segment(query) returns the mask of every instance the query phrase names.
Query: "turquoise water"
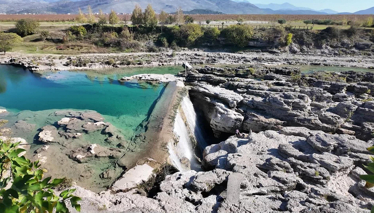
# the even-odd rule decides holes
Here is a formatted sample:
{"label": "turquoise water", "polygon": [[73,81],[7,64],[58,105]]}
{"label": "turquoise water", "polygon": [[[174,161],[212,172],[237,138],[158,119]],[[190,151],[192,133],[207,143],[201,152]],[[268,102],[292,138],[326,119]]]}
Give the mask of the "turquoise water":
{"label": "turquoise water", "polygon": [[[135,82],[121,84],[116,79],[125,76],[125,74],[97,75],[91,73],[79,72],[72,72],[64,71],[51,73],[41,76],[22,69],[10,66],[0,66],[0,106],[4,107],[9,111],[16,113],[25,110],[37,111],[53,109],[95,110],[104,116],[106,120],[122,130],[126,138],[130,138],[136,128],[147,116],[152,105],[160,95],[165,85],[157,85],[139,84]],[[131,74],[140,74],[132,70]],[[158,70],[153,70],[149,73],[154,73]],[[140,72],[147,72],[144,68]],[[161,71],[164,72],[170,72],[174,70]]]}

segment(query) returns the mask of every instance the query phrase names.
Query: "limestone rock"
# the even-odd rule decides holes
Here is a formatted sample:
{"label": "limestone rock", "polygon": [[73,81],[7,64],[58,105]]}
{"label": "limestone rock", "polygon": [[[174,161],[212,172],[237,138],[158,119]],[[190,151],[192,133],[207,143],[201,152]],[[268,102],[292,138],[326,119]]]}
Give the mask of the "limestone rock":
{"label": "limestone rock", "polygon": [[144,165],[139,165],[133,168],[128,171],[118,180],[112,185],[111,189],[116,192],[123,192],[127,191],[136,187],[140,184],[146,182],[151,178],[152,178],[154,174],[153,172],[153,168],[147,164],[142,164]]}

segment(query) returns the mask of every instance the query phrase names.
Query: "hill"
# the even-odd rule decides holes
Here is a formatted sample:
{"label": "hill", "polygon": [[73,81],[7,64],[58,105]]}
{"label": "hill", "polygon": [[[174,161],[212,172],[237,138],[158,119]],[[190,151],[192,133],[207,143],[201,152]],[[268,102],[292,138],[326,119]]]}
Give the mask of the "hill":
{"label": "hill", "polygon": [[368,9],[355,12],[354,14],[363,15],[370,14],[374,14],[374,7]]}

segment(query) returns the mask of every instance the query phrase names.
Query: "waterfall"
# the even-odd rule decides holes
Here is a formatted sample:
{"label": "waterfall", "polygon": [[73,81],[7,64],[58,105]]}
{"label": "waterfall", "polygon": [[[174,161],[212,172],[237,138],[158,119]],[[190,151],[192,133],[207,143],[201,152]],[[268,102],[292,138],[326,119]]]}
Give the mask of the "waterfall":
{"label": "waterfall", "polygon": [[[200,170],[201,166],[197,160],[195,153],[195,146],[204,147],[206,146],[202,133],[197,122],[197,116],[192,103],[188,95],[186,95],[182,100],[179,108],[177,111],[174,121],[173,131],[175,137],[175,141],[169,142],[168,146],[169,156],[170,161],[177,169],[181,171],[196,170]],[[183,82],[179,82],[177,87],[184,87]]]}
{"label": "waterfall", "polygon": [[208,145],[203,134],[203,132],[200,127],[197,117],[193,104],[188,96],[185,96],[181,104],[181,107],[185,116],[187,122],[191,133],[194,135],[197,142],[197,146],[205,148]]}

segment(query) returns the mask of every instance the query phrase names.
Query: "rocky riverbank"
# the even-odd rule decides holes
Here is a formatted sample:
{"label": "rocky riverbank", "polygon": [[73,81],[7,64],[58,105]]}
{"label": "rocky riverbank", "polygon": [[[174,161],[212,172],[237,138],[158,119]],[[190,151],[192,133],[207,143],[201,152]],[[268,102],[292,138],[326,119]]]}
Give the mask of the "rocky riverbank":
{"label": "rocky riverbank", "polygon": [[[205,66],[180,73],[189,89],[189,96],[199,117],[222,143],[208,145],[202,154],[201,161],[203,171],[191,171],[172,173],[163,172],[166,177],[160,181],[152,169],[162,167],[156,163],[166,160],[158,157],[167,155],[166,144],[173,140],[173,112],[178,110],[178,100],[176,92],[181,90],[176,83],[169,83],[169,92],[165,91],[163,97],[168,97],[166,101],[159,101],[152,115],[148,120],[153,122],[143,125],[150,130],[138,135],[136,141],[140,143],[146,142],[148,152],[138,152],[150,157],[137,162],[135,167],[126,173],[109,189],[97,194],[78,185],[76,195],[82,197],[81,205],[83,212],[276,212],[369,212],[373,204],[374,192],[358,176],[369,173],[364,166],[371,162],[371,155],[366,149],[374,144],[374,76],[373,72],[323,72],[304,74],[298,68],[285,66],[279,67],[267,66],[263,64],[276,64],[281,55],[272,58],[270,54],[264,61],[253,60],[250,66],[224,67]],[[281,64],[321,63],[326,66],[343,66],[353,60],[344,57],[324,58],[315,56],[309,57],[301,55],[282,60]],[[97,147],[82,148],[88,152],[75,155],[80,160],[83,155],[89,158],[101,152]],[[55,133],[49,127],[42,130],[41,135],[47,142]],[[352,61],[351,66],[369,67],[374,59],[364,59],[366,64]],[[96,128],[108,127],[96,119],[89,127]],[[68,125],[71,120],[70,116],[65,116],[57,124]],[[144,80],[151,79],[162,82],[165,78],[144,76]],[[236,130],[246,133],[239,137],[235,136]],[[246,56],[235,54],[232,59]],[[242,58],[238,62],[245,63]]]}
{"label": "rocky riverbank", "polygon": [[10,53],[6,55],[0,56],[0,64],[20,66],[35,72],[66,70],[98,70],[118,68],[146,67],[173,66],[182,65],[185,61],[193,65],[239,65],[243,64],[262,65],[311,65],[326,66],[351,67],[374,68],[374,59],[370,57],[366,54],[362,56],[359,52],[353,51],[348,54],[339,54],[338,50],[328,49],[325,51],[315,51],[304,53],[291,54],[287,52],[267,52],[261,53],[255,52],[235,53],[231,53],[195,51],[170,52],[152,53],[106,54],[88,54],[72,56],[40,55],[32,55],[16,53]]}
{"label": "rocky riverbank", "polygon": [[[186,82],[191,86],[190,95],[198,114],[204,118],[216,137],[223,138],[231,136],[220,143],[211,145],[205,148],[202,159],[202,164],[205,170],[200,172],[192,171],[176,173],[168,176],[162,181],[158,192],[150,197],[139,196],[135,191],[113,195],[108,191],[101,194],[85,196],[82,208],[86,207],[93,211],[104,205],[107,211],[152,212],[329,212],[368,212],[373,204],[374,195],[371,189],[365,186],[365,181],[361,181],[359,176],[368,173],[363,166],[371,162],[371,155],[366,149],[374,144],[372,132],[374,112],[372,73],[341,72],[337,73],[316,73],[308,75],[301,75],[300,70],[287,68],[271,69],[257,67],[255,73],[248,67],[224,68],[202,67],[190,71],[186,77]],[[233,136],[237,129],[247,133],[244,138]],[[78,188],[78,195],[87,194],[84,189]],[[97,206],[93,207],[89,206],[94,200]],[[121,201],[114,203],[114,198]]]}

